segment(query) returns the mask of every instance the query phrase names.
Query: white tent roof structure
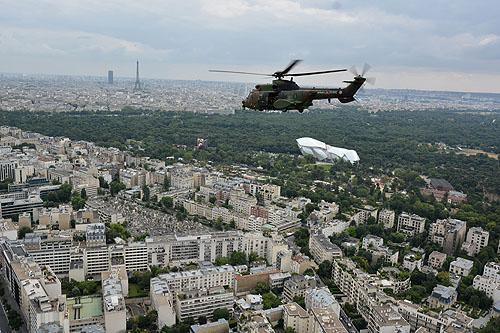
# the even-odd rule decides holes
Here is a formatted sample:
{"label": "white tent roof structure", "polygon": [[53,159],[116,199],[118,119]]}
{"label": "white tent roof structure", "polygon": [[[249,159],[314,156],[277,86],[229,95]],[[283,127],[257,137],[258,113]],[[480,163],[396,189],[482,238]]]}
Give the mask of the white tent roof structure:
{"label": "white tent roof structure", "polygon": [[312,155],[319,161],[332,162],[340,158],[350,162],[350,163],[354,163],[360,160],[358,155],[355,150],[348,150],[348,149],[330,146],[318,140],[308,137],[304,137],[296,140],[299,148],[303,155]]}

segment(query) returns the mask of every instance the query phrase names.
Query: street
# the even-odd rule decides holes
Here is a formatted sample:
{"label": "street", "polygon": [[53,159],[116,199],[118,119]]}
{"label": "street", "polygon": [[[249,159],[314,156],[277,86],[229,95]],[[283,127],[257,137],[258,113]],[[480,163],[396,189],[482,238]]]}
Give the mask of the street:
{"label": "street", "polygon": [[475,328],[480,329],[485,327],[489,321],[490,319],[492,310],[490,309],[489,313],[485,316],[481,316],[480,318],[476,319],[472,322],[472,326]]}
{"label": "street", "polygon": [[358,331],[352,323],[350,319],[345,313],[343,309],[341,307],[340,312],[340,316],[339,318],[341,322],[349,333],[359,333]]}
{"label": "street", "polygon": [[1,307],[0,316],[0,328],[2,333],[8,332],[7,333],[11,332],[10,328],[8,325],[8,321],[6,313],[2,303],[0,306]]}

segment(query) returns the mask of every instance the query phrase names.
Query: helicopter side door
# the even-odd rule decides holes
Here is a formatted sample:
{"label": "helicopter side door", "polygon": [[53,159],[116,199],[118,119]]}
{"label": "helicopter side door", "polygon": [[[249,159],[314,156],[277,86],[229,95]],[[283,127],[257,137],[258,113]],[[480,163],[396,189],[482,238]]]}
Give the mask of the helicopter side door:
{"label": "helicopter side door", "polygon": [[260,110],[268,109],[268,105],[269,99],[268,93],[264,92],[260,92],[259,94],[258,101],[258,105]]}

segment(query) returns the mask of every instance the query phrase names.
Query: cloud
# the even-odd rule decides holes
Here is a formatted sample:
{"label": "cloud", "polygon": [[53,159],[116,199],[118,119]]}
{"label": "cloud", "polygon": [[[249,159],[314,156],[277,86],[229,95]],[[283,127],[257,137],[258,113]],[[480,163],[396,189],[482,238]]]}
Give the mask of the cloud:
{"label": "cloud", "polygon": [[495,44],[499,42],[500,40],[500,36],[496,35],[487,35],[479,41],[479,46],[486,46]]}
{"label": "cloud", "polygon": [[[138,57],[146,70],[149,62],[152,73],[179,73],[184,79],[189,74],[194,79],[204,76],[188,68],[203,70],[219,67],[224,68],[261,71],[273,71],[283,67],[293,58],[303,58],[300,70],[347,67],[368,62],[376,68],[399,69],[409,73],[414,68],[424,72],[486,73],[500,68],[500,24],[496,16],[500,8],[497,0],[485,0],[478,3],[462,0],[446,0],[430,3],[426,1],[412,2],[396,0],[373,1],[325,0],[143,0],[30,0],[16,1],[0,0],[0,71],[24,70],[34,63],[49,73],[72,74],[48,59],[54,58],[84,72],[103,66],[117,68],[121,64],[126,67]],[[324,81],[335,82],[336,78],[326,77]]]}
{"label": "cloud", "polygon": [[143,56],[153,59],[159,57],[164,57],[168,55],[170,51],[166,49],[156,49],[146,44],[117,38],[105,35],[78,31],[65,31],[41,29],[29,29],[0,27],[0,42],[3,46],[0,53],[26,55],[54,55],[72,57],[108,55],[131,57]]}

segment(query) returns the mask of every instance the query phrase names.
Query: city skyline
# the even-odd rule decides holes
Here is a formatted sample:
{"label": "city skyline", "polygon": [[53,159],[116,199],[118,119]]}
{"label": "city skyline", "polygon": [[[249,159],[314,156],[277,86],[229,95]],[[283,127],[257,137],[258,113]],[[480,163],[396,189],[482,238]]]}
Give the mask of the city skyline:
{"label": "city skyline", "polygon": [[[383,6],[369,3],[354,4],[343,1],[301,1],[281,0],[271,4],[258,1],[209,2],[189,1],[167,5],[161,2],[154,2],[149,6],[138,6],[133,3],[96,3],[91,5],[78,1],[62,3],[56,1],[8,3],[0,15],[2,19],[0,38],[0,72],[75,75],[103,75],[111,67],[118,77],[134,77],[132,64],[137,58],[141,59],[141,78],[153,78],[244,82],[265,82],[266,78],[208,73],[209,68],[271,72],[283,68],[291,59],[300,58],[305,60],[298,69],[305,71],[335,68],[348,68],[354,64],[360,68],[365,61],[374,67],[370,75],[377,77],[377,88],[488,92],[500,92],[496,82],[500,81],[499,65],[500,37],[498,33],[499,25],[494,16],[498,4],[488,0],[479,4],[450,2],[432,4],[433,10],[428,10],[429,2],[408,5],[395,2],[385,2]],[[351,74],[344,73],[297,80],[300,84],[341,86],[341,80],[351,79]]]}

